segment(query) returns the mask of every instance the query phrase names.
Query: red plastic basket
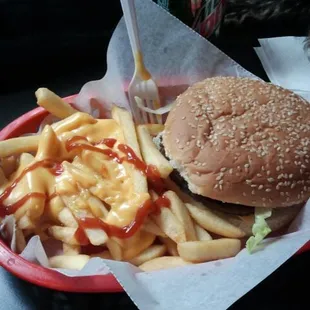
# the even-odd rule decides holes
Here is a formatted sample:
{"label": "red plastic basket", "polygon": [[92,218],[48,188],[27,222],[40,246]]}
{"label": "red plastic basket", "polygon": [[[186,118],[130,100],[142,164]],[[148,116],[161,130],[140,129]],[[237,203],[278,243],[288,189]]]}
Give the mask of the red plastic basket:
{"label": "red plastic basket", "polygon": [[[124,291],[113,275],[105,275],[74,277],[68,277],[57,272],[32,263],[24,259],[15,253],[11,251],[9,247],[0,239],[0,265],[16,276],[22,279],[40,286],[61,291],[76,292],[119,292]],[[0,131],[0,140],[16,137],[26,133],[36,132],[40,123],[48,113],[42,108],[37,108],[18,118]],[[300,254],[306,251],[310,250],[310,242],[308,242],[295,254]],[[70,104],[75,96],[71,96],[63,99]]]}

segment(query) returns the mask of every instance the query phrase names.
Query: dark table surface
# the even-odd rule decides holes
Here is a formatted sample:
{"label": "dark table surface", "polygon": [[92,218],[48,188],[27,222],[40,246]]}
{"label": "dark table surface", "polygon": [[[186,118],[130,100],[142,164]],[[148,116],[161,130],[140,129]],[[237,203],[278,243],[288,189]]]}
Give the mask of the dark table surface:
{"label": "dark table surface", "polygon": [[[100,78],[104,75],[106,68],[105,54],[109,39],[121,15],[121,11],[118,1],[110,1],[108,9],[101,1],[90,0],[86,1],[70,0],[64,2],[59,0],[47,1],[34,0],[30,1],[0,0],[0,66],[1,70],[0,81],[0,128],[25,112],[35,107],[34,91],[39,87],[44,86],[51,89],[61,96],[65,96],[77,93],[85,82]],[[80,294],[58,292],[36,286],[22,281],[0,268],[0,309],[99,309],[137,309],[124,293],[112,294]],[[309,309],[308,284],[310,277],[310,252],[292,258],[264,281],[234,304],[230,309]],[[285,19],[261,21],[249,20],[240,25],[224,25],[220,36],[214,43],[228,55],[238,62],[248,70],[268,81],[268,79],[253,49],[258,43],[257,38],[288,35],[305,35],[308,25],[304,18],[288,20],[286,15]]]}

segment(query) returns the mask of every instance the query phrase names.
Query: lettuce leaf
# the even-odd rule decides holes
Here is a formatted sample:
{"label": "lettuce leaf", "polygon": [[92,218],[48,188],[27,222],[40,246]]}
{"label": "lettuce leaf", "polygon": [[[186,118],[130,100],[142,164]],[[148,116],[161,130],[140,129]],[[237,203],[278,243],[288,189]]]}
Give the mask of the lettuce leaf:
{"label": "lettuce leaf", "polygon": [[255,221],[252,227],[252,231],[253,235],[248,239],[246,243],[246,247],[250,254],[251,253],[252,253],[259,244],[271,231],[271,230],[266,221],[266,219],[270,217],[272,214],[272,209],[262,208],[255,208]]}

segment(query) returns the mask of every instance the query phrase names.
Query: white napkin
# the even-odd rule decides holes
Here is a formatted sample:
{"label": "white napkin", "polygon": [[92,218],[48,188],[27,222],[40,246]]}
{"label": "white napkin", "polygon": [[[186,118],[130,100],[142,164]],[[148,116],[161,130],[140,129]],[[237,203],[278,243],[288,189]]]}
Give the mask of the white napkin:
{"label": "white napkin", "polygon": [[265,70],[271,82],[278,85],[291,90],[295,92],[310,102],[310,64],[309,53],[304,48],[304,43],[305,37],[279,37],[277,38],[258,39],[261,47],[255,48],[256,53],[260,59]]}

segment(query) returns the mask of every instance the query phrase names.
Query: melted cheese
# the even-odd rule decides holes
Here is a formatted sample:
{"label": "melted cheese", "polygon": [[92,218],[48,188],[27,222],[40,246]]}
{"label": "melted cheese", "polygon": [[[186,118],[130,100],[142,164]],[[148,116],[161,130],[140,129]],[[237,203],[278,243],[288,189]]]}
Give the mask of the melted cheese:
{"label": "melted cheese", "polygon": [[[111,119],[92,121],[83,114],[71,116],[71,122],[65,119],[54,126],[46,126],[41,135],[37,154],[35,158],[29,154],[22,154],[19,167],[6,184],[0,188],[0,193],[21,174],[24,169],[35,161],[43,160],[48,158],[62,162],[63,173],[58,176],[54,176],[47,169],[40,167],[28,172],[5,201],[4,205],[9,205],[31,192],[45,193],[47,197],[53,195],[51,202],[40,198],[32,198],[27,201],[24,206],[17,211],[19,219],[27,210],[32,210],[31,214],[37,212],[36,218],[42,214],[44,207],[48,208],[47,212],[52,220],[59,219],[59,213],[66,205],[76,217],[96,216],[91,210],[88,202],[90,198],[99,199],[106,205],[111,206],[106,217],[106,210],[101,211],[96,209],[102,216],[105,222],[121,227],[130,224],[135,218],[138,208],[142,206],[145,201],[150,198],[148,192],[139,193],[135,191],[132,176],[133,165],[125,162],[120,164],[108,158],[103,154],[87,150],[67,152],[65,145],[66,141],[75,136],[82,136],[87,138],[90,143],[96,143],[106,138],[112,138],[117,140],[113,150],[121,156],[125,155],[118,151],[117,145],[124,142],[123,131],[115,120]],[[148,245],[154,241],[154,236],[140,230],[136,235],[128,239],[120,241],[123,247],[128,248],[132,245],[139,246],[143,250]],[[101,144],[96,146],[105,149],[105,145]],[[131,257],[130,251],[126,256]]]}

